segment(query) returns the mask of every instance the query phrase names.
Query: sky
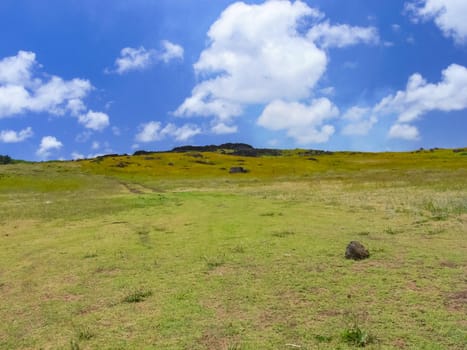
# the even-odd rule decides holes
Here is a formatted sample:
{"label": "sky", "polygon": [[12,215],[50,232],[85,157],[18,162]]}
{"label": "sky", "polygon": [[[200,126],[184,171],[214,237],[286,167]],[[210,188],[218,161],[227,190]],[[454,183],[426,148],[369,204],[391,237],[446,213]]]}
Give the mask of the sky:
{"label": "sky", "polygon": [[138,150],[164,151],[183,145],[201,145],[241,142],[264,148],[298,148],[364,151],[402,151],[436,147],[449,148],[467,147],[467,0],[281,0],[255,1],[200,0],[0,0],[0,154],[31,161],[89,158],[108,153],[130,154]]}

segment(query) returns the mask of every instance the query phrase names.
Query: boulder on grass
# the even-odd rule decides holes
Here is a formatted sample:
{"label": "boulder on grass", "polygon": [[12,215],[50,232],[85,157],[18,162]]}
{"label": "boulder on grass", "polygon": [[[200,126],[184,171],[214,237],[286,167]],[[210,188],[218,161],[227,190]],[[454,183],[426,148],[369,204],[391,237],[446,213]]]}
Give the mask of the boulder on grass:
{"label": "boulder on grass", "polygon": [[361,260],[368,258],[370,256],[369,252],[360,242],[356,241],[351,241],[348,245],[346,249],[345,256],[346,259]]}
{"label": "boulder on grass", "polygon": [[229,173],[233,174],[240,173],[246,173],[249,171],[242,167],[231,167],[229,171]]}

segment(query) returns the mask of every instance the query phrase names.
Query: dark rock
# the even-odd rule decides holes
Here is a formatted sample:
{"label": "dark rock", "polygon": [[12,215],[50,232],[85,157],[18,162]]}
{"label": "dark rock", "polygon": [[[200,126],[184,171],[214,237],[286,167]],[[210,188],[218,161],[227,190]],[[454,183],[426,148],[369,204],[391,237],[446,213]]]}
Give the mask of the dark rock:
{"label": "dark rock", "polygon": [[241,151],[242,150],[250,150],[255,149],[250,145],[242,143],[224,143],[226,144],[218,145],[196,146],[192,146],[190,145],[173,148],[171,152],[217,152],[223,150]]}
{"label": "dark rock", "polygon": [[233,174],[238,173],[246,173],[249,171],[242,167],[231,167],[229,171],[229,173]]}
{"label": "dark rock", "polygon": [[132,154],[135,156],[136,156],[146,155],[151,154],[156,152],[141,150],[137,150],[139,151],[136,151]]}
{"label": "dark rock", "polygon": [[346,249],[345,256],[346,259],[361,260],[368,258],[370,256],[369,252],[360,242],[356,241],[351,241],[348,245]]}
{"label": "dark rock", "polygon": [[235,150],[231,153],[229,154],[236,156],[256,157],[265,156],[278,156],[282,155],[282,151],[281,150],[273,149],[257,149],[254,148],[250,149],[239,149]]}

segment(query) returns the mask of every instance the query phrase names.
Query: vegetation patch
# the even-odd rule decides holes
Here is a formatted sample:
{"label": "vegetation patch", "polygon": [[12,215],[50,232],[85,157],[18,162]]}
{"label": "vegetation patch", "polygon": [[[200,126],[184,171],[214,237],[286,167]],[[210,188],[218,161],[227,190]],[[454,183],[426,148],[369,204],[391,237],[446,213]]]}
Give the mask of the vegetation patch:
{"label": "vegetation patch", "polygon": [[296,234],[294,233],[296,232],[289,230],[282,230],[284,231],[280,231],[274,232],[273,231],[272,236],[282,238],[288,237]]}
{"label": "vegetation patch", "polygon": [[364,347],[371,344],[376,342],[376,338],[361,326],[359,318],[357,314],[353,312],[346,313],[347,322],[347,326],[343,331],[341,335],[343,341],[348,344],[354,346],[360,347]]}
{"label": "vegetation patch", "polygon": [[128,303],[137,303],[145,301],[148,297],[152,296],[152,291],[147,289],[138,289],[131,292],[123,298],[123,302]]}
{"label": "vegetation patch", "polygon": [[208,269],[211,270],[224,265],[225,263],[225,256],[223,253],[222,255],[205,256],[204,255],[202,259],[203,259]]}

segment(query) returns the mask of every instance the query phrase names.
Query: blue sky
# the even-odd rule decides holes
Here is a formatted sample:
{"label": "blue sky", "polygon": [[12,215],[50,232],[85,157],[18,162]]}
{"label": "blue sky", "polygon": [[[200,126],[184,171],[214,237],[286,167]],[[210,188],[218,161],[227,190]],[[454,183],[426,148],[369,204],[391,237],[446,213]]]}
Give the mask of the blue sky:
{"label": "blue sky", "polygon": [[267,1],[181,0],[1,0],[0,8],[0,153],[27,160],[74,159],[109,153],[131,153],[137,150],[166,150],[185,144],[202,145],[229,142],[246,142],[257,147],[325,149],[329,150],[396,151],[435,147],[462,147],[467,145],[467,4],[464,0],[275,0]]}

